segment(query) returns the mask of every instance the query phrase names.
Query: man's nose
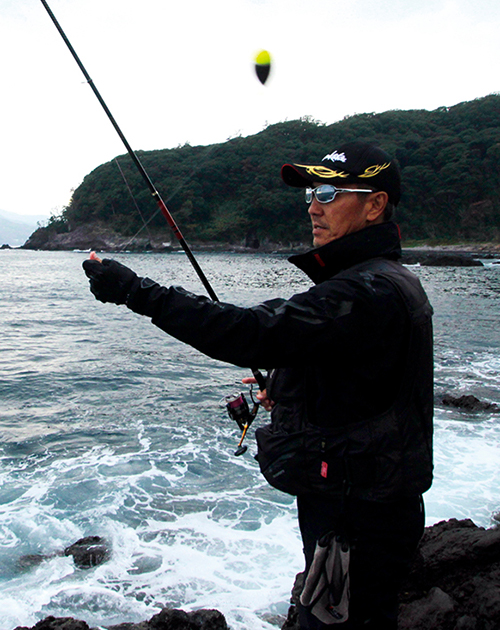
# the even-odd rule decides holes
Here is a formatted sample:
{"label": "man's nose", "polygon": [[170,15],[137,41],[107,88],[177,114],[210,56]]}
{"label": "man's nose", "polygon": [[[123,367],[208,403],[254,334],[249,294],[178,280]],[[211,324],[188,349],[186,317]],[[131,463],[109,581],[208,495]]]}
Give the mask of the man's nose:
{"label": "man's nose", "polygon": [[309,205],[308,212],[311,216],[313,215],[317,215],[322,214],[323,210],[323,209],[321,205],[317,200],[313,195],[313,199],[312,201]]}

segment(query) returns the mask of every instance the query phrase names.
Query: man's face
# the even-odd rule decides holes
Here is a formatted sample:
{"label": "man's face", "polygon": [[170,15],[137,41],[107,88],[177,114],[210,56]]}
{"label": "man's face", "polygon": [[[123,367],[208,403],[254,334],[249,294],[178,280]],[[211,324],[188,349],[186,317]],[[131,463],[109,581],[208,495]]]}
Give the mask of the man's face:
{"label": "man's face", "polygon": [[[346,235],[360,230],[372,224],[382,221],[381,215],[383,210],[377,210],[374,206],[374,199],[379,193],[364,194],[350,193],[338,193],[332,202],[322,204],[317,201],[314,195],[308,211],[312,222],[313,246],[319,247]],[[342,185],[342,188],[359,188],[359,185]],[[313,188],[317,187],[320,183],[313,183]]]}

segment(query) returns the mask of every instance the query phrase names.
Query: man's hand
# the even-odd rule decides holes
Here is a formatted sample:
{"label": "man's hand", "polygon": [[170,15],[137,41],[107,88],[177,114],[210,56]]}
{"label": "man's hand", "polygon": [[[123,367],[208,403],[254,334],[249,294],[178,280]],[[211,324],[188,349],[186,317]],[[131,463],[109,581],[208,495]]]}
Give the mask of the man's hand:
{"label": "man's hand", "polygon": [[[266,411],[271,411],[275,403],[268,398],[267,394],[267,390],[260,391],[260,389],[256,395],[257,400],[258,399],[262,406]],[[242,379],[242,383],[249,384],[256,384],[257,380],[253,377],[246,377]]]}
{"label": "man's hand", "polygon": [[139,278],[131,269],[112,259],[103,259],[102,262],[94,256],[92,259],[84,261],[82,266],[90,281],[90,290],[98,300],[104,303],[109,302],[119,305],[125,304],[128,296],[135,284],[140,282]]}

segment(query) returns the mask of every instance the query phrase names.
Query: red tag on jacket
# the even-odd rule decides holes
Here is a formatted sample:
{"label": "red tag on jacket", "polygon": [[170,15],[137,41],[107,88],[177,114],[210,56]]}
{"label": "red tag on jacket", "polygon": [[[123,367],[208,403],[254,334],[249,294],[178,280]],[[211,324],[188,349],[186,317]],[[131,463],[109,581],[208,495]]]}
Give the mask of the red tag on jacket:
{"label": "red tag on jacket", "polygon": [[321,464],[321,475],[323,478],[327,478],[328,466],[327,462],[324,462],[324,460]]}

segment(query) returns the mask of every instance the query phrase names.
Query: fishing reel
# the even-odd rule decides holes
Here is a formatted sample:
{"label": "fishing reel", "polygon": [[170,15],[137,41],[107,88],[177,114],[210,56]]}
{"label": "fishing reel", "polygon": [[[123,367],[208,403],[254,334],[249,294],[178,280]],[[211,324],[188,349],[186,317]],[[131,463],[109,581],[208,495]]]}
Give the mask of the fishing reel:
{"label": "fishing reel", "polygon": [[242,435],[234,455],[239,456],[245,453],[248,447],[242,445],[244,439],[249,428],[256,416],[259,408],[260,403],[254,400],[251,387],[250,394],[253,406],[252,410],[251,410],[244,394],[242,393],[230,395],[225,397],[225,404],[230,418],[235,421],[242,432]]}

